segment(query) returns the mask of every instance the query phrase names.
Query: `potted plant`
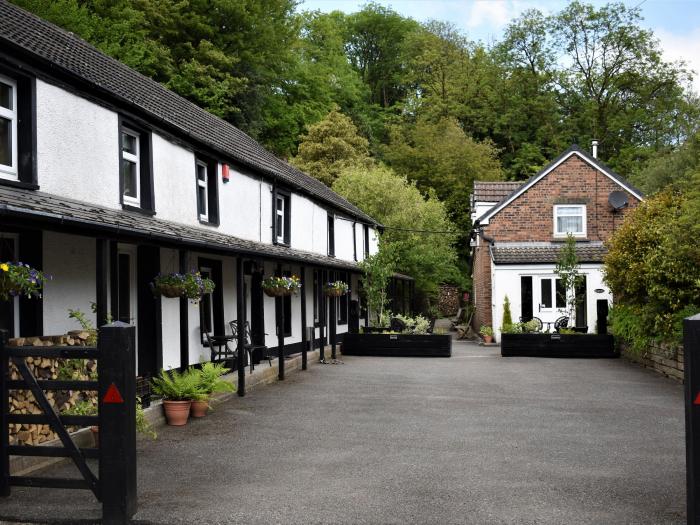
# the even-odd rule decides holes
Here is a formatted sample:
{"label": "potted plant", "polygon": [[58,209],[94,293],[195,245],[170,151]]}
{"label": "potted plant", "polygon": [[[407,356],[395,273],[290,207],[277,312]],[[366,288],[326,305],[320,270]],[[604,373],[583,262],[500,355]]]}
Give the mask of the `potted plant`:
{"label": "potted plant", "polygon": [[209,408],[209,400],[211,395],[218,392],[231,392],[235,391],[235,386],[221,378],[224,375],[231,371],[221,363],[204,362],[197,375],[199,379],[198,386],[199,393],[192,402],[191,409],[191,413],[192,417],[202,417],[206,415]]}
{"label": "potted plant", "polygon": [[339,297],[348,293],[349,292],[349,288],[348,284],[342,281],[337,281],[333,282],[329,282],[324,288],[324,292],[326,296],[333,297]]}
{"label": "potted plant", "polygon": [[482,336],[484,340],[484,342],[488,344],[493,342],[493,328],[487,325],[482,325],[480,328],[479,332]]}
{"label": "potted plant", "polygon": [[185,274],[176,273],[158,274],[150,285],[154,294],[169,298],[185,297],[195,302],[199,301],[203,295],[214,292],[215,284],[211,279],[202,277],[200,273],[195,270]]}
{"label": "potted plant", "polygon": [[176,370],[168,371],[162,370],[159,376],[152,379],[153,387],[153,392],[163,397],[163,404],[166,417],[168,424],[174,426],[182,426],[186,424],[189,416],[192,400],[197,398],[201,393],[198,387],[199,379],[198,374],[194,373],[189,369],[184,372],[180,372]]}
{"label": "potted plant", "polygon": [[0,263],[0,300],[8,300],[16,296],[24,296],[28,298],[41,297],[41,291],[46,280],[51,278],[44,275],[41,271],[37,270],[26,264],[20,262],[16,263],[7,261],[9,262]]}
{"label": "potted plant", "polygon": [[301,281],[299,277],[295,275],[290,276],[271,276],[264,279],[261,284],[264,293],[270,297],[286,296],[295,294],[301,289]]}

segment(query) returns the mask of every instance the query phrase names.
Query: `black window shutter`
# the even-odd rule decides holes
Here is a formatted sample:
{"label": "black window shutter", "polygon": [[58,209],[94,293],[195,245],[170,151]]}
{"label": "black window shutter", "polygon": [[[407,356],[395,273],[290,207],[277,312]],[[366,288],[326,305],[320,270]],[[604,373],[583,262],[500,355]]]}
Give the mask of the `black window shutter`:
{"label": "black window shutter", "polygon": [[35,78],[20,76],[17,79],[18,95],[18,105],[17,109],[18,113],[18,178],[20,182],[37,185],[36,154],[36,109]]}
{"label": "black window shutter", "polygon": [[291,195],[287,195],[285,198],[285,206],[284,229],[284,238],[285,244],[290,244],[291,234],[290,236],[291,228]]}
{"label": "black window shutter", "polygon": [[141,132],[139,137],[140,157],[140,182],[141,208],[146,211],[155,212],[153,171],[152,168],[152,155],[151,134],[147,132]]}

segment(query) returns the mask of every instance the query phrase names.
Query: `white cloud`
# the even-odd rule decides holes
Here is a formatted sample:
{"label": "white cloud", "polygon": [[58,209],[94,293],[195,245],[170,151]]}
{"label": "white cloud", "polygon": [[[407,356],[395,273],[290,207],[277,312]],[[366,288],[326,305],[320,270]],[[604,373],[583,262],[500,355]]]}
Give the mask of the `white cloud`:
{"label": "white cloud", "polygon": [[512,7],[511,2],[495,0],[475,0],[470,8],[468,17],[465,24],[469,28],[481,27],[485,25],[493,29],[498,29],[504,26],[510,21],[513,16],[513,12],[510,8]]}
{"label": "white cloud", "polygon": [[689,69],[694,70],[693,89],[700,94],[700,25],[694,29],[688,32],[680,34],[670,32],[663,29],[657,29],[654,34],[659,38],[665,59],[670,61],[683,60]]}

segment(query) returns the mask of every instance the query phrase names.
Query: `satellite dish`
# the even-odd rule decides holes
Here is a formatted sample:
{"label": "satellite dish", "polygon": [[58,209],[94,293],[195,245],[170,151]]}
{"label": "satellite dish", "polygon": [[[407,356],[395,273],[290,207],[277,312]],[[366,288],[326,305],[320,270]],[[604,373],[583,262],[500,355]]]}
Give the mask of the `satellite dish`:
{"label": "satellite dish", "polygon": [[609,203],[616,212],[620,210],[628,205],[628,197],[626,193],[622,191],[617,190],[613,191],[609,194],[608,201]]}

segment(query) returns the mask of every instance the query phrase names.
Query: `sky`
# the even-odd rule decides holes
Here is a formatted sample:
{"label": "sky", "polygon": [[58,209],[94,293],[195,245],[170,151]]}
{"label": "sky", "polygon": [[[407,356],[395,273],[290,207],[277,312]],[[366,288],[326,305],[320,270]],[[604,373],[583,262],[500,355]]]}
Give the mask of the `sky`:
{"label": "sky", "polygon": [[[401,14],[423,22],[432,19],[451,21],[473,40],[479,40],[487,44],[499,39],[507,23],[527,9],[537,8],[546,13],[554,13],[563,8],[568,2],[563,0],[374,0],[380,4],[391,7]],[[697,72],[693,84],[695,92],[700,92],[700,0],[621,0],[630,8],[639,6],[644,20],[642,25],[652,30],[661,43],[665,58],[670,61],[684,60],[689,68]],[[358,10],[367,2],[348,0],[304,0],[298,9],[327,11],[340,10],[349,14]],[[596,6],[605,5],[605,1],[587,0]]]}

